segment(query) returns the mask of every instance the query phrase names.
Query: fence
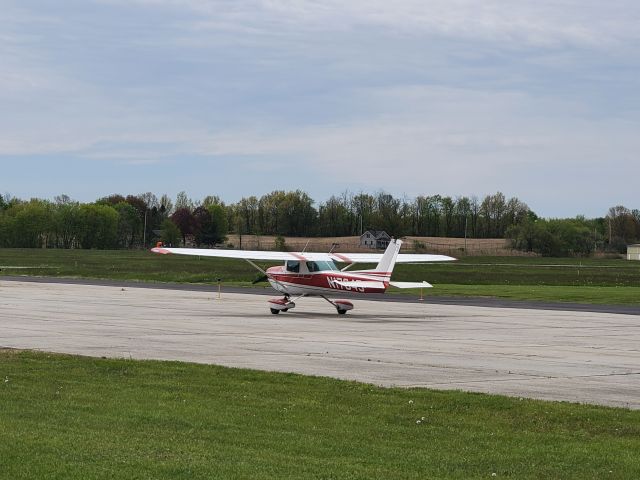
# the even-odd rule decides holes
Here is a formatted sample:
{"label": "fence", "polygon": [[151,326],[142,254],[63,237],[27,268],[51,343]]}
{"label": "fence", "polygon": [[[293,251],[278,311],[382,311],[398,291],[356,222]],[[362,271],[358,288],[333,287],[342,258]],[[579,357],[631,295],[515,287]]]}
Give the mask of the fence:
{"label": "fence", "polygon": [[[455,257],[468,256],[538,256],[530,252],[524,252],[510,248],[508,241],[503,239],[467,239],[466,248],[464,239],[439,237],[407,237],[402,247],[402,253],[426,253],[443,254]],[[360,246],[359,237],[324,237],[318,238],[284,237],[285,247],[288,251],[341,252],[372,252],[371,248]],[[239,236],[233,234],[228,236],[228,245],[232,248],[251,250],[276,250],[277,237],[271,236],[243,235],[241,242]]]}

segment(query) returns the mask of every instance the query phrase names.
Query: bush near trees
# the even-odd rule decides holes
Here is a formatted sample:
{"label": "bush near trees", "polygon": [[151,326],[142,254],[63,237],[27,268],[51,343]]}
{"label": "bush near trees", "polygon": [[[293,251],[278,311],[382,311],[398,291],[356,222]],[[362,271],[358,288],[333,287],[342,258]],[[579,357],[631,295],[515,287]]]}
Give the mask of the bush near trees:
{"label": "bush near trees", "polygon": [[593,219],[586,219],[580,216],[572,219],[530,219],[520,224],[510,227],[506,236],[511,239],[513,247],[517,249],[534,252],[547,256],[586,256],[597,250],[619,253],[625,253],[627,244],[635,243],[640,241],[640,210],[630,210],[623,206],[618,206],[610,208],[606,217]]}
{"label": "bush near trees", "polygon": [[602,236],[598,234],[596,224],[592,221],[588,221],[580,217],[573,219],[529,219],[521,224],[510,227],[507,233],[512,242],[513,247],[520,250],[535,252],[547,256],[589,256],[595,249],[597,244],[602,241]]}
{"label": "bush near trees", "polygon": [[374,194],[345,192],[317,205],[308,194],[300,190],[286,192],[278,190],[259,197],[253,196],[243,198],[236,203],[227,205],[217,196],[207,196],[200,202],[193,200],[181,191],[174,201],[165,194],[159,198],[151,192],[138,195],[113,194],[85,204],[75,202],[65,195],[57,196],[53,201],[36,199],[25,201],[6,195],[0,195],[0,247],[99,248],[146,248],[159,239],[174,246],[191,242],[198,246],[214,246],[224,242],[227,233],[283,236],[354,236],[367,229],[384,230],[393,236],[434,236],[482,238],[510,238],[514,248],[549,256],[590,255],[595,249],[622,252],[627,244],[640,241],[640,211],[617,206],[611,208],[605,217],[590,219],[579,217],[571,219],[540,219],[518,198],[508,198],[500,192],[482,198],[429,195],[412,198],[398,198],[384,192]]}

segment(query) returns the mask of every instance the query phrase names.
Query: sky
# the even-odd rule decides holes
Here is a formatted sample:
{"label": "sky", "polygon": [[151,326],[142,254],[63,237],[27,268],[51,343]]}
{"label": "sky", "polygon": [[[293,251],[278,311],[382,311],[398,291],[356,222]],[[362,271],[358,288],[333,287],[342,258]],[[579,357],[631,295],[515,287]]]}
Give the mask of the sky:
{"label": "sky", "polygon": [[346,190],[356,193],[382,191],[411,198],[420,195],[484,195],[498,191],[520,198],[542,217],[603,216],[613,204],[640,209],[640,2],[629,0],[610,2],[586,0],[393,0],[64,0],[0,0],[0,190],[21,198],[49,198],[64,193],[79,201],[91,201],[111,193],[176,193],[183,190],[196,199],[215,194],[228,202],[278,189],[304,189],[319,203]]}

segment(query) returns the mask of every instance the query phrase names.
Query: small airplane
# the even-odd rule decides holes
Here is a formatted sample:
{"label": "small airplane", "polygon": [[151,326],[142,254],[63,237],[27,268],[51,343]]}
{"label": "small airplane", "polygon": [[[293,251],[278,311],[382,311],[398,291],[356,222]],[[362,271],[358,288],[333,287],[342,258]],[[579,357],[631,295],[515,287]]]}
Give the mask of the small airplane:
{"label": "small airplane", "polygon": [[[355,307],[349,300],[331,299],[342,292],[348,292],[365,294],[376,293],[384,293],[389,286],[400,288],[429,288],[433,286],[426,282],[399,282],[390,280],[395,263],[418,263],[451,261],[457,259],[443,255],[421,254],[400,254],[401,239],[392,239],[383,254],[367,253],[329,253],[262,251],[216,249],[174,248],[164,247],[160,241],[151,251],[158,254],[171,254],[242,259],[246,261],[263,274],[275,290],[282,293],[283,297],[268,300],[271,313],[276,314],[295,308],[295,300],[309,296],[319,296],[334,306],[339,314],[344,314]],[[255,260],[264,261],[285,261],[284,265],[271,267],[265,270],[254,263]],[[376,268],[367,270],[346,271],[356,263],[377,263]],[[336,262],[348,265],[341,269],[336,266]]]}

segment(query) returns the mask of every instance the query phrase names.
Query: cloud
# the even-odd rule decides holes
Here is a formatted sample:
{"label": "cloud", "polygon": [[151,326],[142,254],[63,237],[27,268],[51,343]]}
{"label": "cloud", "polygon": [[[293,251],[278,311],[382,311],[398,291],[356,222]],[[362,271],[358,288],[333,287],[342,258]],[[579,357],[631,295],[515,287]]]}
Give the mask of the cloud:
{"label": "cloud", "polygon": [[[636,2],[626,1],[609,4],[594,0],[539,1],[535,2],[518,0],[509,2],[490,0],[482,2],[471,0],[401,0],[390,2],[383,0],[354,0],[347,2],[336,0],[315,1],[311,0],[258,0],[238,2],[189,0],[133,0],[138,4],[152,8],[162,7],[179,10],[189,10],[201,17],[195,24],[201,29],[228,30],[243,33],[263,33],[282,34],[284,30],[311,33],[318,31],[354,31],[365,28],[377,28],[390,31],[397,35],[430,35],[505,43],[508,48],[518,44],[547,47],[573,45],[590,47],[617,44],[640,39],[636,23],[640,15],[640,8]],[[121,0],[105,0],[111,3],[123,4]]]}
{"label": "cloud", "polygon": [[[469,0],[325,1],[252,0],[244,2],[189,0],[70,0],[63,5],[32,0],[12,3],[2,10],[0,93],[0,159],[34,156],[77,159],[87,164],[143,167],[152,163],[183,166],[172,170],[175,180],[193,164],[219,172],[225,165],[225,186],[244,185],[250,172],[305,172],[320,194],[345,186],[406,192],[483,193],[500,189],[553,210],[568,190],[596,204],[590,191],[614,199],[638,174],[636,133],[640,110],[637,93],[640,4],[634,2],[556,1],[473,2]],[[607,161],[630,173],[615,183]],[[255,175],[258,186],[269,176]],[[285,174],[278,181],[297,181]],[[26,176],[17,173],[9,182]]]}

